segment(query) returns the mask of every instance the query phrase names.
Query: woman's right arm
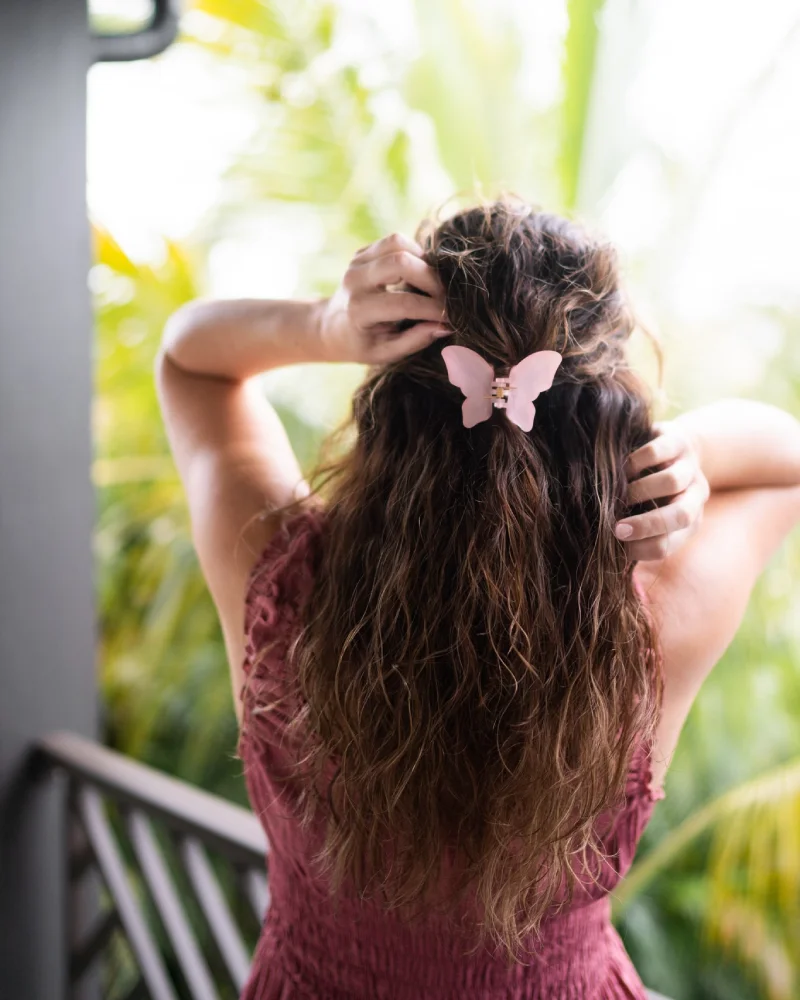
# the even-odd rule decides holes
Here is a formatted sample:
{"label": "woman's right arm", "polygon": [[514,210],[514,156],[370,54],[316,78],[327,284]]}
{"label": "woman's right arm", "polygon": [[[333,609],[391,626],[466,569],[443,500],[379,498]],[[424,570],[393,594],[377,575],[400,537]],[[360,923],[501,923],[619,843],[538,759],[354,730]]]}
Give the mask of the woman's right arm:
{"label": "woman's right arm", "polygon": [[800,484],[800,421],[780,408],[754,400],[732,399],[713,403],[678,416],[672,423],[684,429],[696,446],[701,466],[712,491],[770,486],[790,486]]}
{"label": "woman's right arm", "polygon": [[731,399],[683,414],[676,421],[694,443],[711,490],[700,527],[683,547],[659,560],[637,564],[636,575],[648,594],[656,615],[665,676],[664,706],[657,740],[660,760],[654,763],[654,784],[662,777],[688,712],[703,683],[738,631],[755,583],[775,551],[800,521],[800,422],[786,412],[767,404]]}

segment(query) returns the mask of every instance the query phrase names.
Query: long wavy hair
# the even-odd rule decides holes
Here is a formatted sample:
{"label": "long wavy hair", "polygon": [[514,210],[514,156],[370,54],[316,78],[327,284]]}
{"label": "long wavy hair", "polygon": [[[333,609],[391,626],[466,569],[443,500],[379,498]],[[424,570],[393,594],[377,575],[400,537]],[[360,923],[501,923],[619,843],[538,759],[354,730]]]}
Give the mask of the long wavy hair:
{"label": "long wavy hair", "polygon": [[[566,220],[505,198],[422,226],[417,235],[446,292],[446,312],[455,334],[395,363],[371,371],[353,399],[350,449],[318,474],[326,498],[325,541],[302,629],[291,649],[292,670],[304,708],[291,724],[302,740],[297,766],[312,793],[302,797],[307,822],[325,814],[325,838],[319,856],[334,889],[347,882],[402,914],[434,901],[444,853],[453,850],[461,864],[461,889],[472,887],[483,933],[514,955],[566,886],[572,899],[575,855],[598,848],[595,826],[599,815],[622,804],[633,745],[654,733],[663,687],[653,626],[633,584],[633,565],[613,533],[616,520],[632,511],[626,504],[625,456],[653,436],[648,395],[626,362],[625,347],[634,324],[620,286],[615,252]],[[447,342],[477,350],[501,374],[531,351],[552,348],[564,356],[552,388],[537,399],[534,427],[525,433],[500,411],[468,430],[461,424],[462,393],[448,382],[440,351]]]}

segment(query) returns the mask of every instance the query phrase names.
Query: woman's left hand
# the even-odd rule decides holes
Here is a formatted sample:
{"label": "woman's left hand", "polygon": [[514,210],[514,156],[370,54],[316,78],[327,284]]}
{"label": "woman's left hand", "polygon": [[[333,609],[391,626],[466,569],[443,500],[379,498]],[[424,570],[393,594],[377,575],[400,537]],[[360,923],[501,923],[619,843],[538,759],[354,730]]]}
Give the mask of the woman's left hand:
{"label": "woman's left hand", "polygon": [[647,501],[669,499],[665,505],[643,513],[625,518],[617,523],[615,533],[624,543],[630,559],[641,561],[660,560],[678,549],[698,530],[709,493],[708,481],[702,471],[698,446],[686,431],[671,421],[655,425],[657,437],[629,455],[627,466],[629,480],[628,501],[631,505]]}

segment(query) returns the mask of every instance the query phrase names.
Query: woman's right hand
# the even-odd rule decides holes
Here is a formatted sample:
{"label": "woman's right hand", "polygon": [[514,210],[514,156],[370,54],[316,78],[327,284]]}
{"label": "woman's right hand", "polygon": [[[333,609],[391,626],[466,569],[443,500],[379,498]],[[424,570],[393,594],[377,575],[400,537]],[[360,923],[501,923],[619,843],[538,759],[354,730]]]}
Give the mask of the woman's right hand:
{"label": "woman's right hand", "polygon": [[701,466],[699,443],[684,427],[674,422],[668,421],[655,425],[657,436],[630,455],[626,464],[629,480],[628,501],[631,505],[648,501],[670,499],[665,505],[621,520],[616,524],[615,533],[624,543],[630,559],[641,561],[661,560],[685,544],[700,527],[704,508],[710,492],[709,485]]}
{"label": "woman's right hand", "polygon": [[[400,234],[392,234],[361,249],[354,255],[341,283],[333,296],[320,304],[319,332],[326,358],[332,361],[348,361],[369,364],[386,364],[421,350],[438,338],[453,332],[446,324],[444,292],[437,274],[423,259],[423,250],[416,242]],[[403,286],[398,291],[388,286]]]}

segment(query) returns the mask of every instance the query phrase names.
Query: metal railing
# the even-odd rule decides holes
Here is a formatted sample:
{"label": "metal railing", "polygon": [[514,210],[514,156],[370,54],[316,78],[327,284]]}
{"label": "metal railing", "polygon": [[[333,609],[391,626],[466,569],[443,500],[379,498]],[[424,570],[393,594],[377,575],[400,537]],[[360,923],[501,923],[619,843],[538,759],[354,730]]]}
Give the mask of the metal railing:
{"label": "metal railing", "polygon": [[265,865],[268,844],[254,814],[71,733],[55,733],[41,742],[39,756],[60,771],[66,781],[68,906],[68,996],[100,995],[108,1000],[127,1000],[144,995],[156,1000],[227,1000],[238,996],[248,975],[252,951],[269,902]]}
{"label": "metal railing", "polygon": [[[61,731],[41,741],[37,755],[50,769],[55,768],[66,782],[68,917],[67,963],[69,980],[65,993],[73,1000],[101,997],[105,1000],[236,1000],[249,973],[251,955],[270,900],[265,869],[269,851],[262,828],[252,813],[74,734]],[[649,1000],[668,1000],[650,991]]]}

